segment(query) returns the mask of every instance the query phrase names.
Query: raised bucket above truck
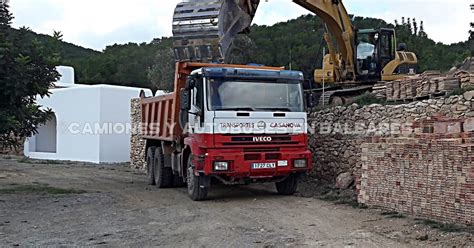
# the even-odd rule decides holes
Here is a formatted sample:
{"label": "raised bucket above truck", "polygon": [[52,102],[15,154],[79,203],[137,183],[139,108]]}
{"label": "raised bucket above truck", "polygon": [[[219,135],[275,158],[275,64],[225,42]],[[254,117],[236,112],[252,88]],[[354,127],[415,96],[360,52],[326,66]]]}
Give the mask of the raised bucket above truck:
{"label": "raised bucket above truck", "polygon": [[176,61],[205,62],[223,62],[234,39],[237,34],[248,31],[260,2],[259,0],[188,0],[178,4],[175,10],[173,18],[173,24],[174,50]]}

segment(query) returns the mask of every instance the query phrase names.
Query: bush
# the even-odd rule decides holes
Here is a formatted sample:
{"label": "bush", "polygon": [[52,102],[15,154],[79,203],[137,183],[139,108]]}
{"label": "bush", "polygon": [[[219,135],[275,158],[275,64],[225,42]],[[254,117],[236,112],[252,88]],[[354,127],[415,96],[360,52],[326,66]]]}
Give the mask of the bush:
{"label": "bush", "polygon": [[360,106],[364,106],[374,104],[385,104],[385,101],[376,97],[375,94],[368,92],[367,92],[362,95],[356,98],[354,102]]}
{"label": "bush", "polygon": [[55,62],[58,58],[51,51],[47,51],[37,40],[31,40],[27,29],[23,28],[18,32],[13,33],[10,25],[13,18],[9,12],[7,3],[0,2],[0,117],[0,147],[5,148],[15,148],[21,145],[21,139],[30,136],[36,132],[38,127],[48,121],[52,114],[51,110],[45,110],[36,104],[36,100],[37,96],[44,97],[49,95],[49,89],[52,85],[59,77],[59,75],[55,68]]}

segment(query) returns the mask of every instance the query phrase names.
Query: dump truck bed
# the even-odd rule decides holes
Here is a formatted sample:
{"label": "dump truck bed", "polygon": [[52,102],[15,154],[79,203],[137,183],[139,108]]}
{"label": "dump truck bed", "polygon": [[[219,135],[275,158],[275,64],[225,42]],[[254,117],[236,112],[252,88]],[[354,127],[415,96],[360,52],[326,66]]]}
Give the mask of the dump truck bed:
{"label": "dump truck bed", "polygon": [[142,137],[146,139],[152,139],[173,142],[171,141],[176,141],[184,137],[183,131],[179,125],[180,95],[181,89],[185,88],[187,77],[195,70],[207,67],[221,67],[247,69],[274,70],[283,70],[283,67],[250,66],[248,65],[216,64],[182,62],[178,62],[176,65],[174,92],[164,95],[154,97],[144,98],[141,99],[142,109]]}

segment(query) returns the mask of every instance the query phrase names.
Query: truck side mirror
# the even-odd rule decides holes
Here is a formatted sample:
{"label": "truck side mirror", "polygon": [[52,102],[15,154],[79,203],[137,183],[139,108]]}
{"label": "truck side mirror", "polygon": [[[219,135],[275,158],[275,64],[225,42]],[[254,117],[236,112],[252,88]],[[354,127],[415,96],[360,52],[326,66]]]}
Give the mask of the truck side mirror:
{"label": "truck side mirror", "polygon": [[191,97],[190,90],[186,89],[181,89],[180,94],[180,103],[179,120],[179,124],[182,129],[185,130],[188,124],[188,118],[189,111],[191,108]]}
{"label": "truck side mirror", "polygon": [[186,84],[185,88],[188,90],[190,90],[196,87],[196,79],[194,77],[190,77],[186,82]]}
{"label": "truck side mirror", "polygon": [[183,89],[181,90],[180,99],[180,108],[182,111],[186,111],[186,112],[190,110],[191,108],[191,95],[190,93],[191,91],[187,89]]}

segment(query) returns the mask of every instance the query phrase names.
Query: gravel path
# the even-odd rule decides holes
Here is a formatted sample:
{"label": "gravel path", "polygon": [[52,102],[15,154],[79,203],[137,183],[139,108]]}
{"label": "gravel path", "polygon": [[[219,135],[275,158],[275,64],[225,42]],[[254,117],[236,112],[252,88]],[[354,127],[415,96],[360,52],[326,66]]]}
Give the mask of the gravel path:
{"label": "gravel path", "polygon": [[192,202],[187,196],[184,188],[160,190],[146,185],[146,176],[123,165],[98,166],[90,165],[42,164],[20,163],[12,159],[1,159],[0,164],[0,246],[139,246],[194,247],[321,247],[404,247],[427,246],[468,246],[474,244],[472,234],[462,233],[444,233],[419,224],[408,218],[390,218],[375,210],[359,209],[311,198],[295,197],[283,197],[276,194],[273,185],[259,185],[240,187],[228,187],[220,186],[211,189],[210,200],[203,202]]}

